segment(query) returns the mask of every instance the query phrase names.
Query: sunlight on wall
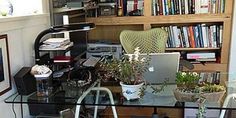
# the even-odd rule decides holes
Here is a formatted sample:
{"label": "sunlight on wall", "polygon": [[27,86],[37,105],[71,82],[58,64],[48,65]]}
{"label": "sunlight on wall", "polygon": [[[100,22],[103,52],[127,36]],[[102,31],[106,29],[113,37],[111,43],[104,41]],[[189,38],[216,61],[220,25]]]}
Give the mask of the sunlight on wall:
{"label": "sunlight on wall", "polygon": [[38,14],[42,13],[42,0],[0,0],[0,6],[3,6],[1,7],[0,8],[0,12],[4,7],[4,10],[9,7],[11,6],[14,8],[10,9],[13,11],[12,14],[9,12],[7,12],[7,16],[12,16],[10,15],[16,16],[29,15],[34,14]]}

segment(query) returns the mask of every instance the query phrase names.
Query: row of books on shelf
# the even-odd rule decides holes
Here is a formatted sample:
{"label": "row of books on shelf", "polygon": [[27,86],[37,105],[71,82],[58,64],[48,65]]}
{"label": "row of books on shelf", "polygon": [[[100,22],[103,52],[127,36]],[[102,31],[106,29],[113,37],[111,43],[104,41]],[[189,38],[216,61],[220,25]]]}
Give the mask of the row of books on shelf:
{"label": "row of books on shelf", "polygon": [[[139,16],[143,15],[144,4],[144,0],[117,0],[117,6],[118,16],[120,15],[118,14],[122,14],[124,16]],[[121,10],[122,13],[119,13],[120,11],[118,10]]]}
{"label": "row of books on shelf", "polygon": [[166,46],[166,47],[171,48],[217,48],[221,47],[223,35],[222,36],[223,30],[223,26],[221,25],[212,25],[200,24],[196,24],[198,25],[184,26],[175,26],[161,27],[168,32],[168,40]]}
{"label": "row of books on shelf", "polygon": [[225,0],[152,0],[153,15],[168,15],[185,14],[193,14],[210,13],[224,13],[225,5]]}
{"label": "row of books on shelf", "polygon": [[201,72],[199,73],[200,77],[199,81],[198,82],[199,84],[206,83],[215,84],[219,84],[220,82],[220,72],[215,71],[217,72]]}

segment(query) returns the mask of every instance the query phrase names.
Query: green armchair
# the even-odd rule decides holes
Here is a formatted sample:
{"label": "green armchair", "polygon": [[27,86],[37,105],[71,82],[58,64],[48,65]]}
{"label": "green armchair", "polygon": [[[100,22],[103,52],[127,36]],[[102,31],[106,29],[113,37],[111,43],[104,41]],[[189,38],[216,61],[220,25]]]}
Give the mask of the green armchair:
{"label": "green armchair", "polygon": [[127,54],[128,53],[133,53],[135,48],[138,47],[140,48],[140,53],[161,53],[165,52],[165,48],[168,37],[168,33],[164,30],[160,28],[153,28],[153,29],[142,31],[141,31],[123,30],[120,34],[120,41],[123,47]]}

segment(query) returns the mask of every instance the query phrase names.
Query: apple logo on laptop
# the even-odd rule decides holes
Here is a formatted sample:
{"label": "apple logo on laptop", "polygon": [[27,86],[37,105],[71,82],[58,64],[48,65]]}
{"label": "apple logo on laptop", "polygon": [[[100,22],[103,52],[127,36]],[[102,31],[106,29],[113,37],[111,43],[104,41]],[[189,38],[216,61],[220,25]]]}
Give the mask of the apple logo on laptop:
{"label": "apple logo on laptop", "polygon": [[154,72],[154,67],[152,66],[148,68],[149,72]]}

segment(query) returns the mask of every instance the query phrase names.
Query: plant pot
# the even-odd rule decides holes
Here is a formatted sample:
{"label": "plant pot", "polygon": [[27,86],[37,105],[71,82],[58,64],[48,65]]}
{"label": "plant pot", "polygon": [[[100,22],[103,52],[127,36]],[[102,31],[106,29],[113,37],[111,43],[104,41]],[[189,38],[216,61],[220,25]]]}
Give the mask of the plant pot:
{"label": "plant pot", "polygon": [[[197,100],[197,96],[200,94],[198,93],[185,92],[181,91],[177,88],[178,89],[176,89],[172,92],[174,92],[174,95],[176,99],[177,100],[181,102],[196,102]],[[220,102],[226,91],[220,91],[220,92],[204,93],[202,93],[202,95],[205,99],[206,97],[206,101],[211,102]]]}
{"label": "plant pot", "polygon": [[120,82],[120,84],[122,88],[122,93],[124,97],[128,100],[139,99],[141,94],[141,88],[144,84],[145,83],[141,83],[137,85],[127,85],[122,82]]}

